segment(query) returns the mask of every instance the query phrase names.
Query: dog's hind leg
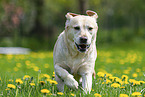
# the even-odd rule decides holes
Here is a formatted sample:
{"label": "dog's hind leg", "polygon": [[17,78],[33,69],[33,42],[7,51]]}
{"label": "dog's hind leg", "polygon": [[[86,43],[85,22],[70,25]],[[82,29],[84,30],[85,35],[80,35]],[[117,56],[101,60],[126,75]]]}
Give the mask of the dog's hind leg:
{"label": "dog's hind leg", "polygon": [[55,79],[58,83],[57,86],[58,91],[63,92],[64,90],[64,84],[63,80],[61,80],[55,73]]}

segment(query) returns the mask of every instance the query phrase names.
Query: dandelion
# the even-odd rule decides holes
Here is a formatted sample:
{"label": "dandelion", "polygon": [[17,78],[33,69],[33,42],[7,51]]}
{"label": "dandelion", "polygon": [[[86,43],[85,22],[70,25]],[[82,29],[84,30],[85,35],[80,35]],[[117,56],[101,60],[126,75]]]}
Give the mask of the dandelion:
{"label": "dandelion", "polygon": [[52,80],[48,82],[50,82],[50,84],[58,84],[57,81]]}
{"label": "dandelion", "polygon": [[49,64],[44,64],[44,68],[49,68]]}
{"label": "dandelion", "polygon": [[106,73],[106,77],[108,77],[108,78],[113,76],[111,75],[113,74]]}
{"label": "dandelion", "polygon": [[130,70],[124,70],[123,73],[125,74],[129,74]]}
{"label": "dandelion", "polygon": [[46,81],[50,82],[51,81],[53,80],[51,79],[46,79]]}
{"label": "dandelion", "polygon": [[123,81],[127,81],[128,80],[128,76],[126,75],[122,75],[122,77],[121,77]]}
{"label": "dandelion", "polygon": [[131,96],[136,97],[141,97],[141,93],[139,92],[135,92],[131,94]]}
{"label": "dandelion", "polygon": [[44,77],[49,79],[51,77],[47,74],[43,74]]}
{"label": "dandelion", "polygon": [[105,74],[103,72],[99,72],[96,74],[100,77],[104,77]]}
{"label": "dandelion", "polygon": [[15,89],[16,87],[16,86],[12,84],[8,84],[7,87],[11,89]]}
{"label": "dandelion", "polygon": [[46,83],[44,81],[40,81],[39,84],[44,85]]}
{"label": "dandelion", "polygon": [[30,78],[30,76],[29,75],[25,75],[23,78],[23,80],[26,80]]}
{"label": "dandelion", "polygon": [[107,78],[105,83],[104,81],[102,84],[106,84],[113,83],[109,80]]}
{"label": "dandelion", "polygon": [[19,70],[17,67],[14,67],[13,69],[15,72]]}
{"label": "dandelion", "polygon": [[61,92],[57,92],[58,95],[63,95],[63,93]]}
{"label": "dandelion", "polygon": [[143,81],[139,81],[141,85],[145,84],[145,82]]}
{"label": "dandelion", "polygon": [[110,80],[113,82],[117,81],[115,80],[119,78],[117,77],[110,77]]}
{"label": "dandelion", "polygon": [[116,83],[114,83],[110,86],[116,88],[120,87],[120,84]]}
{"label": "dandelion", "polygon": [[135,79],[129,79],[129,82],[132,83],[136,81]]}
{"label": "dandelion", "polygon": [[134,81],[133,84],[134,86],[139,85],[140,85],[140,82],[138,81]]}
{"label": "dandelion", "polygon": [[74,96],[76,95],[72,93],[69,95]]}
{"label": "dandelion", "polygon": [[119,97],[130,97],[126,94],[120,94]]}
{"label": "dandelion", "polygon": [[132,76],[133,78],[134,76],[134,78],[138,76],[137,73],[133,73]]}
{"label": "dandelion", "polygon": [[35,83],[30,83],[31,86],[35,86]]}
{"label": "dandelion", "polygon": [[122,86],[119,88],[124,89],[125,89],[125,86]]}
{"label": "dandelion", "polygon": [[15,82],[19,84],[23,84],[23,81],[20,79],[16,79],[16,81]]}
{"label": "dandelion", "polygon": [[50,92],[48,89],[43,89],[42,88],[41,93],[46,94]]}
{"label": "dandelion", "polygon": [[39,71],[39,68],[37,66],[33,66],[34,71]]}
{"label": "dandelion", "polygon": [[100,94],[96,93],[93,95],[96,97],[102,97]]}
{"label": "dandelion", "polygon": [[127,81],[123,81],[121,84],[121,85],[128,84],[130,83]]}
{"label": "dandelion", "polygon": [[9,88],[4,89],[7,91],[11,89]]}
{"label": "dandelion", "polygon": [[136,71],[137,72],[141,72],[141,69],[137,68]]}
{"label": "dandelion", "polygon": [[7,80],[10,82],[13,82],[13,80],[11,79]]}
{"label": "dandelion", "polygon": [[16,63],[17,68],[18,67],[21,67],[22,66],[21,63]]}

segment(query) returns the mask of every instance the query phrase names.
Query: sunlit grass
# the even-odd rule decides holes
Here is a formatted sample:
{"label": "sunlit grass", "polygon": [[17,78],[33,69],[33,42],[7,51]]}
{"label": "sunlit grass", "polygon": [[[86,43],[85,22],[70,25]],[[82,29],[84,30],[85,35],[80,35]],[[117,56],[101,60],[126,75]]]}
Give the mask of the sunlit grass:
{"label": "sunlit grass", "polygon": [[99,50],[98,53],[98,58],[97,58],[95,70],[96,70],[96,79],[93,79],[93,84],[91,93],[86,95],[82,92],[84,91],[80,89],[78,91],[74,91],[69,89],[66,87],[64,93],[60,92],[58,92],[56,87],[57,83],[55,80],[53,64],[53,53],[51,52],[32,52],[31,54],[27,55],[0,55],[0,67],[1,65],[0,72],[0,95],[4,97],[8,96],[12,96],[19,97],[19,96],[26,97],[57,96],[62,96],[73,97],[84,96],[89,97],[87,96],[104,97],[143,97],[145,94],[145,64],[144,66],[145,60],[144,62],[145,56],[145,52],[143,52],[135,50]]}

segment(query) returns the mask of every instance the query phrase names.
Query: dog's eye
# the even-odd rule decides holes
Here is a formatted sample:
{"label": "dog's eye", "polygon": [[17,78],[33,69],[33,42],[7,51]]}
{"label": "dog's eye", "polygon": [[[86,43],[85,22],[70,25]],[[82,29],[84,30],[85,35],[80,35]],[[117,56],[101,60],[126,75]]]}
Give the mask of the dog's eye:
{"label": "dog's eye", "polygon": [[91,30],[94,28],[90,27],[87,29]]}
{"label": "dog's eye", "polygon": [[80,27],[78,26],[73,28],[76,30],[80,30]]}

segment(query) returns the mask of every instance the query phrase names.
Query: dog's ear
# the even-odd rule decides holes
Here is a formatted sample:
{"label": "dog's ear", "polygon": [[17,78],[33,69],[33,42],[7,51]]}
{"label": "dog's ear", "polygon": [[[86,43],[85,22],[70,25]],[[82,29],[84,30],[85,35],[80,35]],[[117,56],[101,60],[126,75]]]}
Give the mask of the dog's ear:
{"label": "dog's ear", "polygon": [[93,11],[89,10],[87,10],[86,13],[87,15],[93,17],[97,19],[98,17],[97,13]]}
{"label": "dog's ear", "polygon": [[72,13],[68,13],[65,15],[67,19],[69,19],[73,17],[78,16],[78,14]]}

